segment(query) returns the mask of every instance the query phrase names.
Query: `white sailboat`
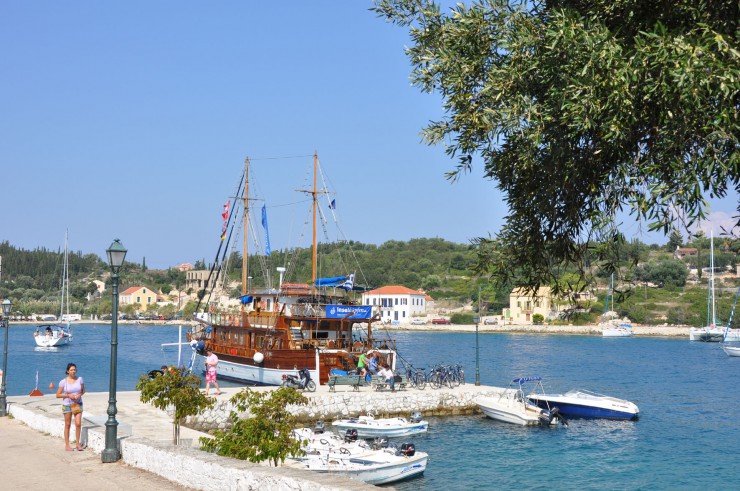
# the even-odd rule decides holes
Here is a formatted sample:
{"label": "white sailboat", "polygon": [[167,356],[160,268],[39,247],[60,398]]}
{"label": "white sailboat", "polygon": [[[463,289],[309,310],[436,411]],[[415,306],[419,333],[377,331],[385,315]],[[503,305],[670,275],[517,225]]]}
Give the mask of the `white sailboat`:
{"label": "white sailboat", "polygon": [[707,323],[705,327],[701,328],[691,328],[689,334],[690,341],[719,342],[724,340],[725,330],[718,326],[716,322],[715,297],[715,280],[714,265],[713,242],[713,233],[710,233],[710,274],[708,286],[707,315]]}
{"label": "white sailboat", "polygon": [[740,296],[740,288],[739,286],[730,316],[726,327],[724,333],[723,341],[721,345],[722,348],[728,356],[735,357],[740,357],[740,346],[727,344],[730,341],[737,341],[737,339],[731,338],[730,335],[732,331],[738,331],[736,330],[730,329],[734,315],[738,299]]}
{"label": "white sailboat", "polygon": [[61,292],[61,296],[59,321],[62,322],[66,319],[67,324],[46,324],[38,325],[34,334],[34,339],[38,347],[47,348],[67,345],[72,342],[72,334],[69,319],[69,279],[68,256],[68,235],[66,232],[65,239]]}
{"label": "white sailboat", "polygon": [[604,314],[602,320],[602,337],[629,337],[633,335],[632,325],[626,322],[620,323],[615,323],[615,319],[607,321],[606,317],[609,310],[609,303],[610,297],[612,302],[612,311],[613,309],[613,273],[611,276],[609,291],[606,298]]}

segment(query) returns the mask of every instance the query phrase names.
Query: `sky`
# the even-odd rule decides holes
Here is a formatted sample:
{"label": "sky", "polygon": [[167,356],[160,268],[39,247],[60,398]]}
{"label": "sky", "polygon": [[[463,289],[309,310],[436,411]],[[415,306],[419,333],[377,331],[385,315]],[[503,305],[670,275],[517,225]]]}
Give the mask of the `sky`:
{"label": "sky", "polygon": [[[268,208],[271,248],[305,246],[305,216],[293,209],[306,201],[301,193],[316,151],[335,199],[344,238],[369,243],[437,237],[460,243],[498,233],[507,212],[503,196],[494,183],[484,178],[481,166],[453,184],[444,177],[455,165],[441,146],[429,147],[420,140],[423,126],[442,115],[439,95],[423,94],[409,83],[411,68],[403,47],[409,44],[407,30],[388,24],[370,11],[371,1],[332,0],[269,2],[229,1],[204,2],[184,1],[73,2],[0,2],[0,44],[3,75],[0,81],[0,203],[3,211],[0,240],[25,249],[62,247],[68,229],[70,250],[104,255],[113,239],[119,238],[129,251],[127,259],[161,269],[214,256],[220,240],[222,207],[234,193],[247,156],[258,179],[254,189]],[[729,222],[737,204],[734,197],[712,203],[714,222]],[[624,232],[648,243],[666,243],[665,238],[628,222]]]}

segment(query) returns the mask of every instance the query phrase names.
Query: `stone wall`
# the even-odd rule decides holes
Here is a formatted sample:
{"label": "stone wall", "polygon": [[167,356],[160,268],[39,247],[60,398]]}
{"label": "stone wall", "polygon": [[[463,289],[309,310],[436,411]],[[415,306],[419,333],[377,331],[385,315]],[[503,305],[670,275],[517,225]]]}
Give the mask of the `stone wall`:
{"label": "stone wall", "polygon": [[[363,388],[359,391],[338,391],[334,393],[326,391],[315,393],[303,393],[310,400],[306,406],[295,406],[288,408],[301,422],[310,423],[319,420],[329,420],[357,416],[371,413],[379,417],[407,416],[414,411],[420,411],[423,416],[468,414],[478,412],[478,408],[474,401],[478,397],[498,394],[502,388],[466,385],[450,389],[432,389],[428,386],[425,390],[408,389],[394,392],[377,392],[368,387]],[[233,407],[229,402],[222,402],[200,415],[188,418],[185,424],[190,428],[206,432],[227,427],[228,416]]]}

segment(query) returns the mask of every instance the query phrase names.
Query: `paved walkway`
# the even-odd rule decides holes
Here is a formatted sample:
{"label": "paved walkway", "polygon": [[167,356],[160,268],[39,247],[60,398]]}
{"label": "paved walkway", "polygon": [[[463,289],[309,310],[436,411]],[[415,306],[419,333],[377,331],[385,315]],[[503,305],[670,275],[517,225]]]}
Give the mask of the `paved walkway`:
{"label": "paved walkway", "polygon": [[[61,486],[82,490],[131,490],[135,489],[170,490],[201,489],[210,491],[252,489],[281,489],[302,491],[347,490],[370,490],[376,487],[335,475],[324,475],[298,469],[276,468],[218,456],[197,450],[199,446],[198,438],[207,434],[181,426],[182,447],[172,445],[172,419],[164,412],[140,401],[138,391],[117,393],[117,418],[122,460],[116,463],[102,464],[100,454],[105,447],[104,424],[107,419],[108,393],[87,393],[84,397],[82,443],[88,446],[83,452],[66,452],[62,438],[64,425],[59,399],[53,393],[38,397],[22,396],[8,396],[10,417],[0,418],[0,460],[3,470],[0,489],[53,489]],[[223,403],[241,389],[227,387],[217,399]],[[74,440],[74,427],[70,435]]]}
{"label": "paved walkway", "polygon": [[66,452],[61,439],[51,437],[32,429],[16,419],[7,417],[0,419],[0,459],[3,468],[2,489],[42,490],[66,488],[83,491],[88,490],[122,490],[143,489],[156,491],[189,489],[167,480],[155,474],[131,467],[123,463],[102,464],[100,455],[88,450],[81,452]]}

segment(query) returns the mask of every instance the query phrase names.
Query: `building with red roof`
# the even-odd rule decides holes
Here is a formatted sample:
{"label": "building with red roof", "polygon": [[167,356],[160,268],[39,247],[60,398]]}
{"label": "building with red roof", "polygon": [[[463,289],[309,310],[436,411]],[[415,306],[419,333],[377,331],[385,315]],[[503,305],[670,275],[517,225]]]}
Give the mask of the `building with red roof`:
{"label": "building with red roof", "polygon": [[412,317],[421,316],[426,316],[427,306],[427,296],[425,292],[398,285],[390,285],[366,292],[362,294],[362,303],[365,305],[371,305],[380,312],[382,321],[396,324],[409,323]]}

